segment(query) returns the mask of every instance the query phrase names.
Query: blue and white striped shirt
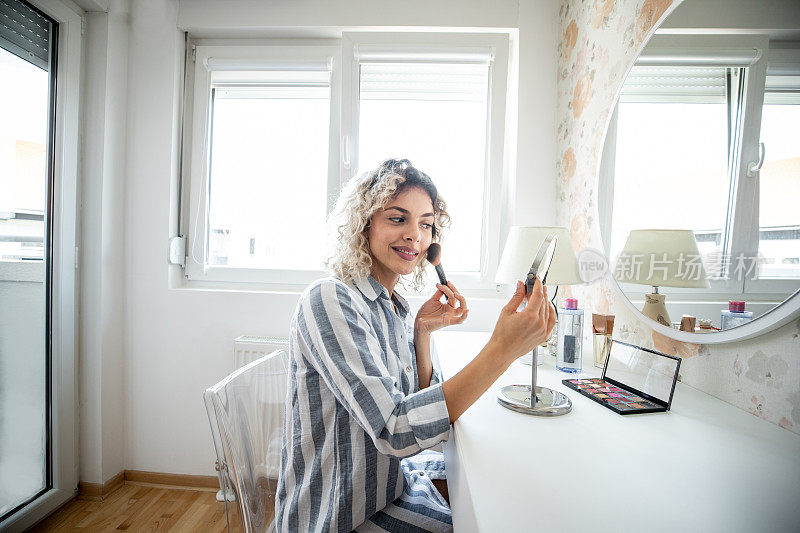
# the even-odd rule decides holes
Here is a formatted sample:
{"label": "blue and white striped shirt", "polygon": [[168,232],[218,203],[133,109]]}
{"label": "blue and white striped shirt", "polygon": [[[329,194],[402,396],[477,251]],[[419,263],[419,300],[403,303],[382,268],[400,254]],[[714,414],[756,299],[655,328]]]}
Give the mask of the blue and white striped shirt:
{"label": "blue and white striped shirt", "polygon": [[278,532],[313,531],[349,532],[402,495],[405,482],[399,459],[414,455],[449,438],[450,425],[439,373],[435,369],[428,389],[419,389],[413,335],[407,302],[395,291],[390,300],[387,289],[371,276],[346,283],[334,277],[317,280],[302,295],[291,323],[290,344],[291,357],[284,423],[283,445],[276,503],[276,524]]}

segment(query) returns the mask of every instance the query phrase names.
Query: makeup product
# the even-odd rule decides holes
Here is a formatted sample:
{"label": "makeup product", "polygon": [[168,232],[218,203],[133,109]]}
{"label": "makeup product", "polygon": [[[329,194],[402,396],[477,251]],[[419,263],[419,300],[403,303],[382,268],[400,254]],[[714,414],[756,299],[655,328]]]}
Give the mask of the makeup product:
{"label": "makeup product", "polygon": [[701,333],[709,333],[719,331],[719,329],[713,326],[713,323],[711,319],[699,319],[697,322],[697,326],[694,332]]}
{"label": "makeup product", "polygon": [[581,394],[621,415],[664,412],[670,409],[679,372],[681,358],[634,345],[614,340],[611,346],[601,378],[569,379],[562,380],[563,384]]}
{"label": "makeup product", "polygon": [[434,266],[440,282],[443,285],[447,286],[447,280],[443,269],[441,265],[441,246],[437,243],[432,243],[429,247],[427,253],[427,260]]}
{"label": "makeup product", "polygon": [[568,298],[565,301],[565,307],[558,309],[557,357],[556,364],[557,369],[565,372],[576,373],[581,371],[582,328],[584,312],[577,307],[578,299]]}
{"label": "makeup product", "polygon": [[733,328],[746,323],[752,321],[754,317],[753,313],[749,311],[745,311],[745,301],[729,301],[729,309],[721,311],[721,330],[725,330]]}
{"label": "makeup product", "polygon": [[680,330],[688,332],[694,332],[696,325],[696,317],[689,315],[683,315],[681,321],[680,326]]}
{"label": "makeup product", "polygon": [[599,368],[604,367],[607,356],[611,346],[612,335],[614,322],[614,315],[609,315],[592,313],[592,323],[594,338],[594,365]]}

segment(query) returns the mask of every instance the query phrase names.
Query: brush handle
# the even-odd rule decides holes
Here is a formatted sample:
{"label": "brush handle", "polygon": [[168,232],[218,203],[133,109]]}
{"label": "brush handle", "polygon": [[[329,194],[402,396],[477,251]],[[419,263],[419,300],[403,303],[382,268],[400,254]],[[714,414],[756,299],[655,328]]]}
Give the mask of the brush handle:
{"label": "brush handle", "polygon": [[435,269],[437,273],[439,280],[441,284],[446,286],[447,284],[447,280],[443,269],[441,265],[441,264],[435,266]]}
{"label": "brush handle", "polygon": [[[441,284],[447,286],[447,282],[444,271],[440,263],[439,265],[434,266]],[[446,301],[449,301],[449,296],[448,298],[445,294]]]}

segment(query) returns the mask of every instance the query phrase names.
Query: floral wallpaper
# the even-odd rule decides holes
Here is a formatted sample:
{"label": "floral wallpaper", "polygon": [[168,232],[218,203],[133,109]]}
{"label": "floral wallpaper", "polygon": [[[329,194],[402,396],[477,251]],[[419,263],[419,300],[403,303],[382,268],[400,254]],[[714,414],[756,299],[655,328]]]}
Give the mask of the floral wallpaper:
{"label": "floral wallpaper", "polygon": [[[568,227],[575,250],[589,247],[603,250],[598,221],[597,176],[607,122],[614,103],[614,98],[630,66],[655,28],[682,0],[560,0],[559,16],[558,113],[558,147],[560,156],[556,212],[558,224]],[[734,343],[705,345],[684,343],[667,338],[656,332],[618,301],[608,279],[591,285],[569,287],[566,292],[582,299],[582,307],[592,312],[603,312],[616,314],[614,337],[682,357],[681,381],[800,435],[800,319],[756,338]]]}

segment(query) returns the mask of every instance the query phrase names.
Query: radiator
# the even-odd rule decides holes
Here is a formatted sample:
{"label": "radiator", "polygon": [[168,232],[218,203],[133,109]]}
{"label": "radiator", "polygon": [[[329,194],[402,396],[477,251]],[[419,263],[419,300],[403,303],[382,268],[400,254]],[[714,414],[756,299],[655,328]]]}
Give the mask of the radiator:
{"label": "radiator", "polygon": [[269,354],[277,350],[282,349],[288,353],[289,349],[289,338],[254,336],[248,336],[244,335],[236,338],[234,345],[234,370],[239,368],[259,358]]}

